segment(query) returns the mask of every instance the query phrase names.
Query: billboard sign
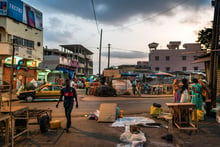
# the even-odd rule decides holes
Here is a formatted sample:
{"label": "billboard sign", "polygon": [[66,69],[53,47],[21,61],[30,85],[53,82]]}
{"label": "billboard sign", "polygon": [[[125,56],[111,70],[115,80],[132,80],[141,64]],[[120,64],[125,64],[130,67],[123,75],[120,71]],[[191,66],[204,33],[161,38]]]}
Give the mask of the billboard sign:
{"label": "billboard sign", "polygon": [[42,25],[42,13],[34,8],[24,3],[23,4],[23,23],[30,25],[32,27],[34,27],[42,30],[43,26]]}
{"label": "billboard sign", "polygon": [[23,20],[23,2],[19,0],[8,0],[8,16],[20,22],[24,21]]}
{"label": "billboard sign", "polygon": [[43,29],[42,20],[42,13],[36,9],[28,5],[20,0],[0,0],[0,15],[5,15],[13,19],[28,25],[35,28],[42,30]]}
{"label": "billboard sign", "polygon": [[7,15],[7,0],[0,0],[0,15]]}

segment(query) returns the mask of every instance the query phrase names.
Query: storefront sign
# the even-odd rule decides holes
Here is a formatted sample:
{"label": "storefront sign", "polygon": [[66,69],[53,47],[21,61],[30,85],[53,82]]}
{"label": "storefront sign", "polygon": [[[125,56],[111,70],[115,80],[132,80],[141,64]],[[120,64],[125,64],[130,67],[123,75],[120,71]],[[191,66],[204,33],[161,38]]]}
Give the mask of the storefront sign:
{"label": "storefront sign", "polygon": [[[9,57],[5,59],[4,63],[8,64],[12,64],[12,57]],[[14,59],[14,64],[16,64],[17,65],[19,60],[22,60],[23,58],[15,56]]]}
{"label": "storefront sign", "polygon": [[27,67],[36,67],[37,66],[37,62],[35,61],[27,61]]}

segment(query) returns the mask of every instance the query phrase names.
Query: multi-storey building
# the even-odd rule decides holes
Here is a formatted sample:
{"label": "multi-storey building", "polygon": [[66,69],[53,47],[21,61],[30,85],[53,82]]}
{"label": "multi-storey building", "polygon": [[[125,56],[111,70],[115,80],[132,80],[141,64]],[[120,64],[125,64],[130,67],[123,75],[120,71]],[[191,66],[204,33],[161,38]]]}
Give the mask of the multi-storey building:
{"label": "multi-storey building", "polygon": [[151,69],[151,70],[156,71],[167,71],[165,72],[173,71],[200,71],[204,72],[205,71],[205,67],[204,63],[198,63],[194,64],[193,62],[196,57],[201,55],[202,53],[200,44],[196,43],[188,43],[183,45],[184,49],[180,49],[179,47],[181,43],[182,42],[176,41],[172,41],[174,42],[171,42],[167,45],[168,49],[157,49],[158,43],[153,43],[149,44],[150,52],[149,57],[149,61]]}
{"label": "multi-storey building", "polygon": [[[0,63],[0,84],[2,84],[2,81],[9,83],[9,77],[11,69],[10,70],[12,56],[13,46],[15,51],[15,55],[14,64],[16,65],[19,60],[23,60],[22,67],[26,67],[20,69],[20,71],[24,70],[24,69],[33,75],[32,79],[36,77],[36,68],[39,62],[41,62],[43,58],[43,34],[42,17],[42,13],[36,9],[25,3],[20,0],[4,0],[0,2]],[[16,73],[20,73],[17,70]],[[28,81],[30,79],[24,79]]]}
{"label": "multi-storey building", "polygon": [[61,45],[61,49],[50,49],[44,48],[44,59],[42,63],[42,67],[47,68],[54,70],[59,70],[64,72],[70,74],[71,78],[70,76],[71,79],[73,75],[78,77],[81,76],[85,76],[92,75],[93,73],[93,66],[92,55],[93,53],[81,45]]}

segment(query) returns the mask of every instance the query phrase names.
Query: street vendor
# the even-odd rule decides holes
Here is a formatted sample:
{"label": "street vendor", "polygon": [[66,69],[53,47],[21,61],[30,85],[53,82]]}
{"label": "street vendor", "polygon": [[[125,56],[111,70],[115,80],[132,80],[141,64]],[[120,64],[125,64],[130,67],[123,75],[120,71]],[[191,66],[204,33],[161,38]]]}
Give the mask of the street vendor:
{"label": "street vendor", "polygon": [[211,108],[211,89],[210,89],[208,84],[205,80],[199,79],[199,81],[198,79],[199,83],[202,87],[202,99],[205,103],[205,109],[207,113],[207,115],[209,115]]}
{"label": "street vendor", "polygon": [[196,104],[196,108],[200,110],[202,110],[202,86],[198,83],[198,79],[195,78],[192,80],[193,84],[191,88],[192,90],[192,97],[191,102],[195,104]]}

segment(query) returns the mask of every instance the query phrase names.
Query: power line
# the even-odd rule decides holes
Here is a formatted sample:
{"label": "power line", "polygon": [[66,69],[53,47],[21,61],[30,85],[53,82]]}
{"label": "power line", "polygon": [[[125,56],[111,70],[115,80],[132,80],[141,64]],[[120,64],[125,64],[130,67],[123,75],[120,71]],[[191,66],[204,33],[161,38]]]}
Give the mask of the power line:
{"label": "power line", "polygon": [[91,0],[93,11],[94,17],[96,24],[97,30],[100,36],[100,33],[97,20],[95,9],[94,2],[95,1]]}
{"label": "power line", "polygon": [[104,31],[106,32],[110,32],[120,30],[118,29],[128,28],[135,25],[140,24],[144,22],[155,18],[156,17],[162,15],[160,14],[164,14],[172,10],[173,9],[174,9],[179,6],[180,6],[188,1],[191,1],[189,0],[184,0],[180,2],[175,5],[174,6],[162,11],[161,11],[158,13],[154,15],[144,19],[144,20],[137,22],[126,26],[118,27],[120,28]]}
{"label": "power line", "polygon": [[[111,49],[115,50],[113,49],[118,50],[122,50],[135,52],[137,50],[132,50],[128,49],[120,48],[111,47]],[[137,51],[140,52],[142,51]]]}

